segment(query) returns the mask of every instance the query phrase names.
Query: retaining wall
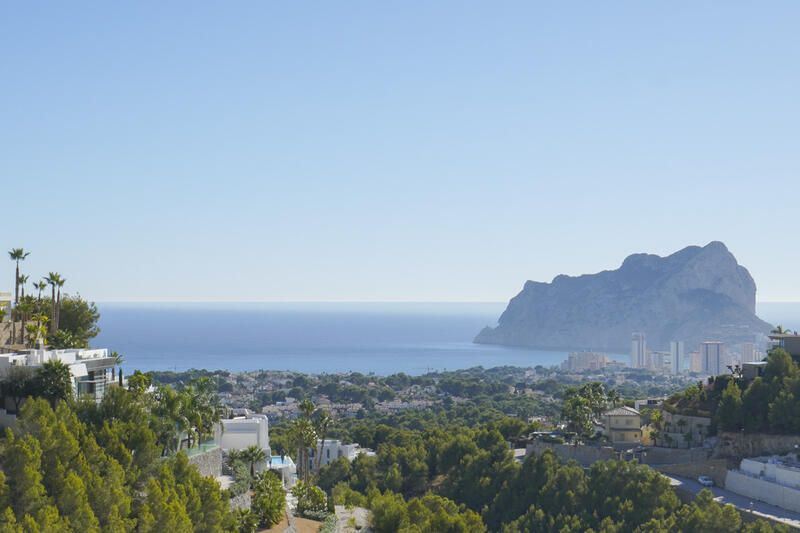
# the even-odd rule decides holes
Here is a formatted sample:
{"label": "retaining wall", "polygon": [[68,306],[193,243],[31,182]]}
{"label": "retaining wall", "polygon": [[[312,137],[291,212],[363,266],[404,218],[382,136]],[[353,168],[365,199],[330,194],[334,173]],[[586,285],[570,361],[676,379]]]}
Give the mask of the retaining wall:
{"label": "retaining wall", "polygon": [[722,432],[718,436],[718,441],[714,449],[714,458],[730,457],[734,458],[755,457],[773,455],[782,455],[794,451],[794,445],[800,445],[800,435],[741,434],[743,433]]}
{"label": "retaining wall", "polygon": [[800,489],[784,486],[752,476],[736,470],[728,471],[725,483],[725,489],[764,502],[797,512],[800,512]]}
{"label": "retaining wall", "polygon": [[657,470],[662,472],[692,479],[696,479],[701,476],[707,476],[712,478],[717,486],[724,487],[728,470],[728,465],[726,459],[717,459],[715,460],[702,461],[679,464],[662,465],[657,467]]}
{"label": "retaining wall", "polygon": [[533,453],[540,454],[546,449],[550,449],[559,457],[564,461],[574,460],[580,464],[586,466],[590,465],[595,462],[614,458],[618,458],[618,453],[611,447],[583,446],[576,446],[565,444],[546,443],[539,441],[535,441],[526,445],[526,455]]}
{"label": "retaining wall", "polygon": [[218,446],[207,451],[196,454],[188,457],[188,463],[196,466],[201,474],[205,476],[216,478],[222,475],[222,450]]}

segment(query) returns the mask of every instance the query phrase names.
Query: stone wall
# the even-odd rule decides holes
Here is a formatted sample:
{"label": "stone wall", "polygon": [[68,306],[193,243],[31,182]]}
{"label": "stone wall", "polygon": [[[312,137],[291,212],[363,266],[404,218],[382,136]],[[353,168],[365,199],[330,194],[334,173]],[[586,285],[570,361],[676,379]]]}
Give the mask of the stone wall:
{"label": "stone wall", "polygon": [[723,432],[718,435],[718,441],[714,449],[713,458],[739,458],[775,455],[782,455],[794,451],[794,445],[800,445],[800,435],[740,434],[742,433]]}
{"label": "stone wall", "polygon": [[188,462],[196,466],[201,474],[205,476],[216,478],[222,475],[222,450],[218,446],[207,451],[196,454],[188,457]]}
{"label": "stone wall", "polygon": [[644,455],[641,459],[642,463],[653,465],[683,463],[702,461],[709,459],[710,451],[705,449],[684,449],[657,447],[649,447]]}
{"label": "stone wall", "polygon": [[669,474],[692,479],[696,479],[701,476],[707,476],[713,479],[717,486],[724,487],[729,466],[725,459],[717,459],[715,460],[701,461],[678,464],[662,465],[655,468],[659,471]]}
{"label": "stone wall", "polygon": [[725,485],[726,489],[741,495],[797,512],[800,512],[800,490],[761,479],[738,470],[730,470],[727,474]]}
{"label": "stone wall", "polygon": [[[22,325],[21,321],[16,321],[16,329],[14,343],[9,343],[12,331],[12,323],[8,319],[8,314],[5,322],[0,323],[0,345],[4,346],[10,344],[19,344],[19,338]],[[7,312],[10,311],[6,307]],[[27,340],[27,333],[26,338]]]}
{"label": "stone wall", "polygon": [[576,446],[565,444],[553,444],[540,441],[534,441],[526,446],[526,455],[533,453],[540,454],[546,449],[550,449],[559,457],[564,461],[574,460],[582,465],[588,466],[595,462],[619,457],[619,454],[610,446],[605,447],[591,446]]}

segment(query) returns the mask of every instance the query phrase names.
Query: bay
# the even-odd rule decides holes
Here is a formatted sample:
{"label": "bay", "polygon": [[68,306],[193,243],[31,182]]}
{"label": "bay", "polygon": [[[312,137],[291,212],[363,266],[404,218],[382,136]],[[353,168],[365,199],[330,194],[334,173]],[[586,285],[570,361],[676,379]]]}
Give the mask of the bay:
{"label": "bay", "polygon": [[[473,367],[557,365],[567,357],[567,351],[547,351],[473,344],[472,339],[484,326],[495,325],[505,306],[505,302],[473,303],[437,303],[99,303],[101,332],[92,342],[92,346],[107,347],[124,355],[123,368],[127,374],[135,369],[184,371],[191,368],[220,369],[243,371],[263,369],[289,370],[307,373],[331,373],[355,371],[383,375],[399,372],[416,375],[435,370],[451,370]],[[800,303],[758,303],[758,313],[767,321],[800,330]],[[613,359],[627,363],[628,355],[607,354]]]}

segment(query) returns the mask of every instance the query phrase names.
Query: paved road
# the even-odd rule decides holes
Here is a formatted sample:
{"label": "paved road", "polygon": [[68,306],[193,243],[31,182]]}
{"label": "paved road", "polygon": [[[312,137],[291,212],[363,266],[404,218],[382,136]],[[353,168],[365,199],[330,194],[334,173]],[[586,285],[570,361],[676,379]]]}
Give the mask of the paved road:
{"label": "paved road", "polygon": [[699,493],[704,488],[711,490],[715,497],[716,501],[722,504],[732,504],[741,511],[749,513],[752,501],[754,515],[766,517],[782,522],[795,528],[800,528],[800,513],[794,512],[746,497],[726,490],[719,487],[705,487],[695,480],[661,473],[671,480],[672,485],[689,491],[695,494]]}

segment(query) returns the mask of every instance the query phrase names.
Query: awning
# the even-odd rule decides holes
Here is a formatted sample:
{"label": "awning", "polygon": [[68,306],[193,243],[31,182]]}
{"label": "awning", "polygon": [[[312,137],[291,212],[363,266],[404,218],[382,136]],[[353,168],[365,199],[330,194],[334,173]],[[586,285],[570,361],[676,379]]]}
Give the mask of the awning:
{"label": "awning", "polygon": [[70,370],[74,378],[78,378],[88,376],[88,373],[86,365],[87,364],[81,363],[70,365]]}

